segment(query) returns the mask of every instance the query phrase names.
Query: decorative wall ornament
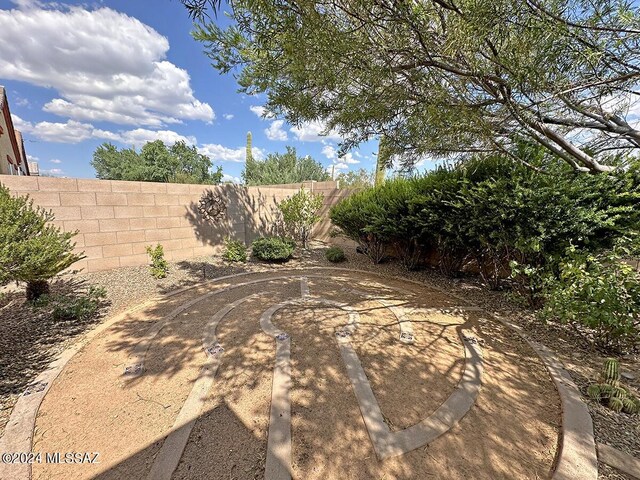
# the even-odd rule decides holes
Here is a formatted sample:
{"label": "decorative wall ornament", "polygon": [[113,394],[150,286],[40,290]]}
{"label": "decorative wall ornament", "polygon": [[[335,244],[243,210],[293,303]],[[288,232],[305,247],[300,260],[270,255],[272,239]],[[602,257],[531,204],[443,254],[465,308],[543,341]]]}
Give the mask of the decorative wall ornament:
{"label": "decorative wall ornament", "polygon": [[198,203],[198,210],[199,212],[205,220],[212,223],[222,218],[226,212],[226,205],[223,196],[210,190],[206,190],[202,195]]}

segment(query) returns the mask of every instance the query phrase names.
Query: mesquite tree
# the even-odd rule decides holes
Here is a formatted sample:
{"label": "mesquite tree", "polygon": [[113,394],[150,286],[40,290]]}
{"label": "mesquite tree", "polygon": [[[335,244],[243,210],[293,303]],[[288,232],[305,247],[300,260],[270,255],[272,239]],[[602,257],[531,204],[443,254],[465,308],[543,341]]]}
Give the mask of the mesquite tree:
{"label": "mesquite tree", "polygon": [[282,214],[283,221],[288,233],[294,236],[294,238],[302,243],[303,248],[307,249],[313,226],[322,218],[317,214],[323,205],[324,196],[321,194],[314,194],[301,188],[297,193],[280,202],[278,206]]}
{"label": "mesquite tree", "polygon": [[31,301],[48,292],[48,280],[85,256],[73,253],[75,244],[70,241],[76,233],[64,232],[50,223],[54,218],[53,213],[33,205],[33,200],[20,196],[13,197],[7,188],[0,184],[0,286],[12,281],[26,282],[27,299]]}
{"label": "mesquite tree", "polygon": [[323,120],[328,130],[337,129],[344,137],[343,152],[373,137],[386,137],[390,154],[399,154],[408,166],[425,156],[442,157],[479,152],[511,154],[513,143],[523,139],[536,142],[580,171],[601,172],[611,170],[605,160],[611,152],[640,147],[640,133],[629,110],[639,93],[640,65],[640,13],[632,0],[428,0],[424,1],[354,0],[298,1],[230,0],[232,24],[223,29],[207,11],[211,7],[217,13],[228,5],[218,0],[181,0],[199,24],[194,37],[203,42],[215,68],[223,72],[239,69],[238,80],[242,91],[250,94],[267,93],[266,110],[295,124]]}

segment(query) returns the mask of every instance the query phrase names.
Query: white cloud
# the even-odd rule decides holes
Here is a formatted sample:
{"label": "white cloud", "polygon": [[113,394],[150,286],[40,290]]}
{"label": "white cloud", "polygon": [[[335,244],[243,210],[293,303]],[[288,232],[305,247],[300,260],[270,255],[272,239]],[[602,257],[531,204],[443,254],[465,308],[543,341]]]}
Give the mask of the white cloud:
{"label": "white cloud", "polygon": [[57,168],[53,168],[53,169],[44,170],[40,170],[41,175],[42,174],[56,176],[60,176],[64,174],[65,172],[61,169]]}
{"label": "white cloud", "polygon": [[239,184],[243,183],[241,179],[239,177],[235,177],[227,174],[223,174],[222,179],[223,182],[229,182],[237,184]]}
{"label": "white cloud", "polygon": [[[19,0],[20,9],[0,10],[0,62],[3,66],[0,78],[22,81],[35,85],[56,90],[59,96],[46,104],[43,110],[77,121],[110,121],[118,124],[156,126],[188,120],[212,121],[215,116],[211,107],[195,98],[188,72],[165,60],[169,45],[168,39],[136,19],[108,8],[89,10],[78,7],[70,7],[62,9],[42,8],[39,2]],[[24,38],[25,32],[29,32],[27,41],[16,42],[15,38]]]}
{"label": "white cloud", "polygon": [[229,120],[233,119],[234,117],[234,115],[232,114],[224,114],[223,117],[224,119]]}
{"label": "white cloud", "polygon": [[360,163],[360,161],[354,158],[354,156],[350,152],[341,157],[338,157],[338,151],[331,145],[325,145],[322,150],[322,153],[336,165],[344,165],[344,167],[335,167],[338,168],[348,168],[348,165],[352,165]]}
{"label": "white cloud", "polygon": [[265,108],[262,106],[253,105],[248,108],[255,114],[255,115],[261,118],[262,118],[265,113]]}
{"label": "white cloud", "polygon": [[84,124],[73,120],[69,120],[65,123],[47,122],[39,122],[35,124],[25,121],[16,115],[12,114],[12,118],[15,128],[24,133],[32,134],[41,140],[49,142],[74,144],[79,143],[92,137],[93,126],[89,124]]}
{"label": "white cloud", "polygon": [[[246,147],[229,148],[219,144],[205,144],[198,148],[199,153],[206,155],[211,158],[212,161],[225,161],[238,162],[242,163],[245,162],[246,152]],[[252,150],[253,157],[257,159],[261,159],[264,157],[264,153],[261,148],[253,147]]]}
{"label": "white cloud", "polygon": [[197,142],[196,138],[191,136],[186,137],[173,131],[167,130],[154,131],[143,129],[137,129],[128,131],[114,132],[94,129],[91,135],[95,138],[118,142],[125,145],[139,148],[152,141],[161,140],[168,145],[172,145],[178,141],[182,141],[189,145],[195,145]]}
{"label": "white cloud", "polygon": [[56,164],[61,164],[62,162],[61,160],[57,159],[51,159],[50,162]]}
{"label": "white cloud", "polygon": [[274,120],[268,128],[264,130],[265,134],[266,134],[267,138],[271,140],[284,141],[288,140],[288,136],[285,130],[282,128],[284,124],[284,120]]}
{"label": "white cloud", "polygon": [[39,157],[37,157],[27,154],[27,160],[30,162],[35,162],[39,161]]}
{"label": "white cloud", "polygon": [[307,122],[302,124],[298,127],[293,127],[289,129],[295,136],[298,141],[319,142],[331,141],[339,141],[343,139],[336,130],[326,131],[327,129],[326,125],[320,121],[314,121],[312,122]]}
{"label": "white cloud", "polygon": [[16,115],[12,115],[14,126],[24,133],[28,133],[42,140],[50,142],[75,144],[93,138],[116,142],[138,148],[151,141],[160,140],[170,145],[178,141],[183,141],[191,146],[197,143],[196,138],[191,136],[187,137],[170,130],[162,130],[156,131],[139,128],[134,130],[113,132],[94,128],[92,124],[77,122],[73,120],[69,120],[65,123],[41,122],[35,123],[27,122]]}
{"label": "white cloud", "polygon": [[322,150],[322,154],[323,154],[329,159],[333,159],[337,158],[337,152],[335,148],[333,146],[329,145],[325,145]]}

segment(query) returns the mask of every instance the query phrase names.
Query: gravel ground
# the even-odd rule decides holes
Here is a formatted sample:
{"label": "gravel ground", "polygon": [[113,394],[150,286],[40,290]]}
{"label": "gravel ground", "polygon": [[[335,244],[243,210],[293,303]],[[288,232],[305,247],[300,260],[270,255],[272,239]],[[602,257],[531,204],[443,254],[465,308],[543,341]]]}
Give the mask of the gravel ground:
{"label": "gravel ground", "polygon": [[[324,244],[314,244],[311,250],[301,253],[285,265],[267,264],[251,261],[244,264],[230,264],[217,257],[204,257],[173,263],[167,279],[156,280],[151,277],[147,266],[121,268],[116,270],[82,274],[58,279],[52,286],[52,292],[80,291],[91,285],[102,285],[107,291],[107,300],[99,317],[87,322],[53,322],[46,310],[34,310],[26,305],[22,291],[8,291],[0,296],[0,434],[17,399],[27,385],[62,351],[77,340],[78,336],[101,320],[124,310],[154,296],[209,279],[241,272],[277,271],[282,268],[324,266],[335,266],[324,258]],[[506,293],[490,291],[484,288],[477,278],[449,279],[432,270],[408,272],[396,262],[373,265],[364,255],[356,254],[354,248],[345,248],[347,261],[337,267],[366,270],[384,275],[401,276],[433,285],[462,296],[493,314],[505,317],[522,326],[531,337],[554,349],[585,396],[588,385],[596,380],[605,356],[586,345],[570,330],[561,326],[540,323],[530,311],[518,307]],[[640,458],[640,415],[616,414],[604,407],[586,399],[594,421],[596,439]],[[626,384],[640,392],[640,359],[637,355],[621,358],[621,369],[635,375],[635,380]],[[628,478],[608,468],[602,468],[600,479],[615,480]]]}

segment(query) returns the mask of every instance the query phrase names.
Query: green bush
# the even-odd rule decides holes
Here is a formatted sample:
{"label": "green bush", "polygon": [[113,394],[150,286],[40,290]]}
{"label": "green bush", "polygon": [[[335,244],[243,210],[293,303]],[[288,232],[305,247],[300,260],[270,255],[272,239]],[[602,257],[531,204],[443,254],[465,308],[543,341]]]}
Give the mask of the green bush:
{"label": "green bush", "polygon": [[632,351],[640,346],[640,273],[623,260],[630,253],[627,247],[617,244],[612,250],[597,254],[592,254],[570,246],[565,257],[559,263],[559,275],[550,277],[545,293],[546,301],[541,313],[544,318],[558,321],[572,325],[579,334],[603,350],[621,352]]}
{"label": "green bush", "polygon": [[0,184],[0,286],[12,281],[26,282],[27,300],[32,301],[49,291],[48,280],[85,256],[73,253],[75,245],[71,240],[78,232],[64,232],[50,223],[54,218],[53,213],[33,205],[33,201],[21,196],[13,197],[7,188]]}
{"label": "green bush", "polygon": [[243,242],[227,239],[224,244],[224,250],[222,255],[225,260],[232,262],[246,262],[247,258],[247,248]]}
{"label": "green bush", "polygon": [[[418,178],[394,180],[377,187],[357,192],[332,208],[330,215],[333,222],[348,237],[358,242],[374,262],[378,262],[389,252],[394,252],[407,268],[414,268],[426,258],[437,258],[440,270],[455,275],[467,262],[472,262],[488,286],[495,289],[503,286],[506,280],[533,298],[541,291],[540,285],[531,285],[536,280],[526,272],[553,269],[570,243],[593,252],[609,249],[620,235],[640,231],[640,163],[633,161],[628,169],[605,175],[576,174],[562,164],[544,156],[539,150],[523,145],[515,153],[529,163],[547,172],[540,173],[505,156],[476,157],[455,168],[439,168]],[[510,264],[523,267],[517,272],[510,272]]]}
{"label": "green bush", "polygon": [[342,248],[334,246],[335,247],[331,247],[325,251],[325,256],[330,262],[337,263],[345,261],[346,257],[344,252]]}
{"label": "green bush", "polygon": [[294,240],[277,237],[267,237],[256,239],[252,244],[252,255],[262,261],[281,262],[289,260],[292,256],[295,249],[295,244]]}
{"label": "green bush", "polygon": [[52,319],[62,321],[79,320],[83,321],[94,317],[99,309],[104,303],[106,297],[106,293],[105,289],[101,287],[91,286],[87,293],[64,294],[54,295],[46,294],[41,296],[31,304],[35,308],[51,308]]}
{"label": "green bush", "polygon": [[94,316],[97,312],[106,295],[104,288],[91,286],[87,295],[79,295],[58,297],[55,301],[55,306],[52,313],[54,320],[86,320]]}
{"label": "green bush", "polygon": [[154,278],[158,279],[165,278],[169,271],[169,265],[164,256],[163,246],[157,243],[156,247],[147,246],[146,250],[148,254],[151,258],[151,273]]}
{"label": "green bush", "polygon": [[321,194],[314,194],[301,188],[297,193],[292,196],[285,199],[278,204],[278,208],[280,209],[287,234],[293,235],[295,239],[301,242],[303,248],[307,248],[313,226],[321,219],[318,213],[323,204],[324,196]]}

